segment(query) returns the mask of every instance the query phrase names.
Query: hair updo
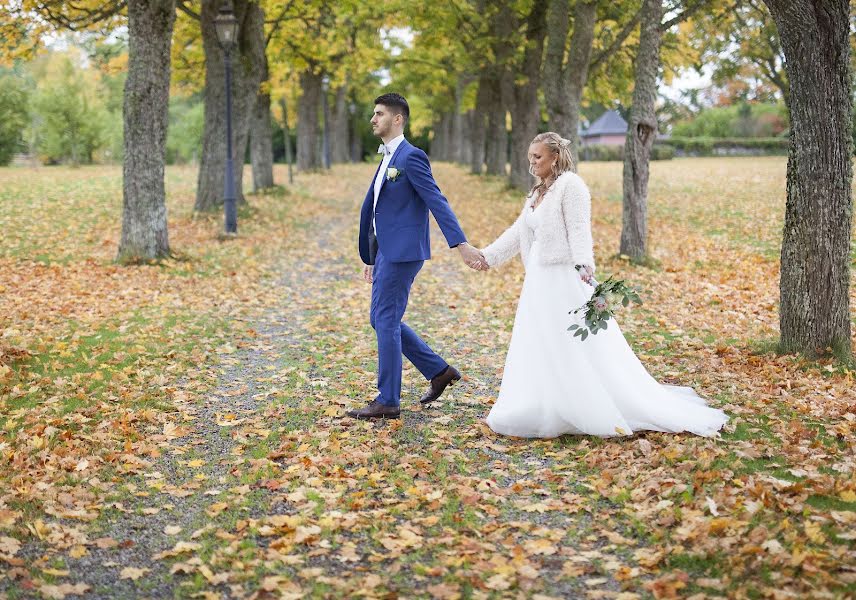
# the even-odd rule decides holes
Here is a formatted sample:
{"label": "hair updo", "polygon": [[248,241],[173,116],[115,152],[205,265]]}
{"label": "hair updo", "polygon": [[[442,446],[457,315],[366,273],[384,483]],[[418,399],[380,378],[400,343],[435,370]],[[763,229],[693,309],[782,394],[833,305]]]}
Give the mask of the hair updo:
{"label": "hair updo", "polygon": [[[577,169],[571,152],[571,141],[562,137],[558,134],[554,132],[546,132],[537,135],[530,144],[541,143],[545,145],[551,153],[557,156],[556,162],[553,166],[553,172],[554,180],[564,173],[569,171],[573,172]],[[530,193],[534,193],[540,189],[546,187],[544,182],[541,178],[536,176],[530,171],[537,180]]]}

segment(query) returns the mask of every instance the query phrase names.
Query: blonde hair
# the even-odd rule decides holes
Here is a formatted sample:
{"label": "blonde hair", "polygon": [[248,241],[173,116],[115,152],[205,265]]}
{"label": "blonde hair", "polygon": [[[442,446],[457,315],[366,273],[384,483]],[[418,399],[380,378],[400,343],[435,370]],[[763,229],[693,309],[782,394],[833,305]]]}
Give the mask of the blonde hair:
{"label": "blonde hair", "polygon": [[[571,141],[562,137],[558,134],[554,132],[547,132],[536,135],[530,144],[541,143],[545,145],[551,153],[557,155],[557,159],[553,166],[553,182],[562,174],[569,171],[573,172],[577,170],[571,151]],[[536,178],[536,182],[530,192],[530,196],[541,189],[547,187],[545,181],[530,171],[530,173]]]}

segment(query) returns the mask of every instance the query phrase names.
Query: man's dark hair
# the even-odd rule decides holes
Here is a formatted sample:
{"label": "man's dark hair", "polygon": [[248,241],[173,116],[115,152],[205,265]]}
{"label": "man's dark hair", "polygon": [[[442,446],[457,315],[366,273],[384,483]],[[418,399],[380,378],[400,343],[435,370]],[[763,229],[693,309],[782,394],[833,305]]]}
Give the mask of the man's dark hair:
{"label": "man's dark hair", "polygon": [[374,101],[375,105],[379,104],[385,106],[390,109],[393,114],[401,114],[404,116],[405,124],[409,117],[410,113],[409,106],[406,100],[402,95],[395,93],[388,93],[378,96]]}

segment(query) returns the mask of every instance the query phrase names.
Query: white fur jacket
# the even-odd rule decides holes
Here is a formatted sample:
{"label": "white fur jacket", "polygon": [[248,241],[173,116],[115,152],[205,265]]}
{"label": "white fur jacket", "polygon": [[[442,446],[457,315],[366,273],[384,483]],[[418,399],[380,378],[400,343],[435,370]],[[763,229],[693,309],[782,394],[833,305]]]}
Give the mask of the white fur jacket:
{"label": "white fur jacket", "polygon": [[[562,173],[546,193],[537,210],[542,211],[538,239],[543,244],[540,255],[541,264],[589,265],[594,270],[593,245],[591,230],[591,200],[588,188],[579,176],[571,172]],[[525,268],[534,235],[524,220],[525,211],[530,210],[535,197],[528,195],[525,201],[523,211],[514,224],[510,227],[491,244],[482,250],[491,269],[512,259],[519,251]]]}

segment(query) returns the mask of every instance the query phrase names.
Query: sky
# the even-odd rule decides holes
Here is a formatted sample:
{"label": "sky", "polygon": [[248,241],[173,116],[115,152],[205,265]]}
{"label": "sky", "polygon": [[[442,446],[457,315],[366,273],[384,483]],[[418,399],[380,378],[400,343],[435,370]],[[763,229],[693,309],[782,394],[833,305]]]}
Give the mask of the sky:
{"label": "sky", "polygon": [[710,73],[705,70],[701,75],[694,69],[688,69],[673,79],[671,85],[661,85],[658,90],[662,96],[674,101],[681,101],[681,92],[690,89],[697,89],[710,87],[712,83]]}

